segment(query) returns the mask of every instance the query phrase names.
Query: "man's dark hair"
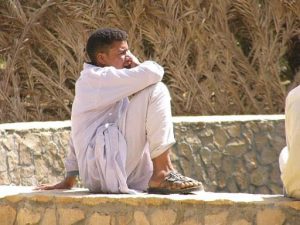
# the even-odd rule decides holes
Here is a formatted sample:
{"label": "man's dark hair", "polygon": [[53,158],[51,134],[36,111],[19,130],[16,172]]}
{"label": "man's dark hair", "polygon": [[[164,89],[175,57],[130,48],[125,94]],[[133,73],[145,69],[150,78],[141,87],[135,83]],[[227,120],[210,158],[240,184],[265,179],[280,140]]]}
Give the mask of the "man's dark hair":
{"label": "man's dark hair", "polygon": [[115,40],[116,41],[126,41],[128,36],[126,32],[122,30],[115,28],[102,28],[104,29],[99,29],[92,33],[89,38],[87,42],[86,49],[88,55],[92,63],[92,64],[96,65],[96,57],[99,52],[107,52]]}

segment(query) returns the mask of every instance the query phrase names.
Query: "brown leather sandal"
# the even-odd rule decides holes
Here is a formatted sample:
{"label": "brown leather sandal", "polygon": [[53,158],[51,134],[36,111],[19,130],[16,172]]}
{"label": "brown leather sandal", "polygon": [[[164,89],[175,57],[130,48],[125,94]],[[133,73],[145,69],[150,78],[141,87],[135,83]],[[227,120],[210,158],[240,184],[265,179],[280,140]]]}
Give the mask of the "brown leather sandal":
{"label": "brown leather sandal", "polygon": [[[160,184],[158,187],[149,187],[148,189],[148,193],[151,194],[185,194],[190,193],[196,191],[203,191],[204,189],[202,183],[191,178],[182,175],[176,172],[172,171],[171,171]],[[180,188],[180,184],[189,182],[194,183],[194,185],[189,187],[184,188]]]}

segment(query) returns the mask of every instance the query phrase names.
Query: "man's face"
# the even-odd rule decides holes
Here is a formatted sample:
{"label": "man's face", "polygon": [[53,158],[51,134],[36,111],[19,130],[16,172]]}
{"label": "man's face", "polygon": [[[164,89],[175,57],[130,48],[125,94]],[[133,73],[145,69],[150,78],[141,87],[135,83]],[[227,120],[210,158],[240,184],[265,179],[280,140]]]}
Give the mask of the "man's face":
{"label": "man's face", "polygon": [[112,45],[110,49],[105,53],[99,53],[97,57],[98,64],[102,66],[112,66],[116,68],[117,69],[123,69],[126,64],[127,59],[128,61],[127,53],[128,49],[128,45],[126,41],[115,41]]}

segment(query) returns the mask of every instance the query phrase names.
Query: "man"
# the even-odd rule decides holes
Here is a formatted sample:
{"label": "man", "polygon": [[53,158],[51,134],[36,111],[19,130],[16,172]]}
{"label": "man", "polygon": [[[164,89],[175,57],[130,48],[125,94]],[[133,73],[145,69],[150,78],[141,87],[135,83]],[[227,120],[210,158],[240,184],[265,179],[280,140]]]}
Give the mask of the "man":
{"label": "man", "polygon": [[281,172],[281,176],[284,186],[285,191],[287,196],[296,198],[300,199],[300,165],[299,161],[300,157],[300,153],[299,149],[300,143],[300,90],[300,85],[291,91],[290,91],[286,99],[285,112],[285,125],[287,145],[282,151],[280,155],[279,162]]}
{"label": "man", "polygon": [[65,163],[67,175],[63,181],[54,185],[40,185],[37,189],[43,190],[72,188],[76,181],[76,177],[79,173],[84,185],[92,192],[117,193],[129,193],[131,189],[142,191],[148,190],[149,193],[167,194],[172,193],[187,193],[202,189],[202,183],[181,175],[174,170],[170,160],[169,149],[175,143],[171,118],[170,97],[166,86],[161,82],[164,72],[163,67],[152,61],[141,62],[128,50],[127,35],[123,30],[107,28],[96,30],[88,39],[86,50],[91,61],[90,63],[86,63],[76,84],[75,97],[72,109],[70,151]]}

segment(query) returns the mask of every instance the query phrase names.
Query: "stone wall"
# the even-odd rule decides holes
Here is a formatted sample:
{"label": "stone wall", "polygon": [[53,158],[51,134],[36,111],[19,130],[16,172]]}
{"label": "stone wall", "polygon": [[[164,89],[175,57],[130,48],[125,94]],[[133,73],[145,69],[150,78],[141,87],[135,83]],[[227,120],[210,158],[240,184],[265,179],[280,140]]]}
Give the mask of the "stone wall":
{"label": "stone wall", "polygon": [[30,187],[16,187],[0,186],[0,225],[32,225],[36,224],[43,225],[141,225],[255,225],[298,225],[300,220],[300,202],[296,201],[276,195],[213,193],[201,192],[190,195],[169,195],[169,196],[145,194],[129,195],[111,195],[91,194],[82,189],[76,189],[65,191],[46,191],[42,192],[32,191]]}
{"label": "stone wall", "polygon": [[[273,194],[281,193],[282,187],[278,163],[278,156],[281,149],[285,146],[284,123],[284,117],[280,115],[271,116],[233,116],[211,117],[174,117],[174,129],[177,142],[173,149],[172,160],[177,170],[187,175],[198,179],[204,183],[206,191],[221,192],[239,192]],[[64,178],[64,160],[68,146],[70,127],[69,121],[63,122],[47,122],[4,124],[0,125],[0,184],[29,185],[40,183],[56,182]]]}

